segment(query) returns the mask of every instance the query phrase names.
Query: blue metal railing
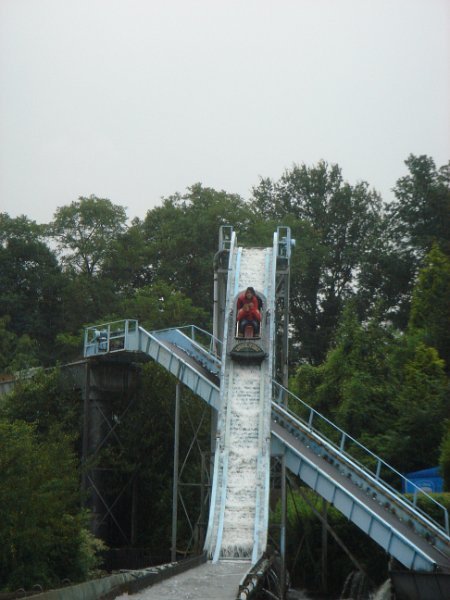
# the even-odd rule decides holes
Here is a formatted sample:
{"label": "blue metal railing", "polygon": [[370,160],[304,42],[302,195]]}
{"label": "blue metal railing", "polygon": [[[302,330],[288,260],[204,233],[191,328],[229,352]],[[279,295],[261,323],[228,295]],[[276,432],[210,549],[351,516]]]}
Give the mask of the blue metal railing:
{"label": "blue metal railing", "polygon": [[155,338],[168,342],[181,349],[214,375],[219,376],[221,365],[221,361],[218,355],[221,350],[221,345],[218,339],[211,335],[207,332],[193,325],[189,325],[178,328],[171,328],[151,332]]}
{"label": "blue metal railing", "polygon": [[[449,521],[447,509],[426,492],[420,488],[366,447],[277,382],[273,380],[273,402],[276,408],[287,414],[301,429],[316,433],[321,439],[326,441],[338,455],[342,455],[357,469],[373,480],[400,503],[417,513],[429,523],[433,525],[442,533],[448,536],[449,532]],[[417,505],[419,496],[426,498],[441,514],[441,522],[436,521],[431,515]],[[413,500],[401,493],[401,485],[407,482],[414,488]],[[290,400],[296,408],[292,411],[288,406]],[[382,469],[388,474],[382,476]],[[395,481],[400,489],[394,486]],[[391,479],[393,483],[389,483],[387,479]],[[374,465],[373,469],[368,465]]]}
{"label": "blue metal railing", "polygon": [[[136,336],[139,328],[137,320],[129,319],[124,319],[108,323],[92,326],[85,328],[84,341],[84,352],[85,356],[89,356],[126,350],[130,350],[129,338]],[[220,363],[220,358],[222,350],[222,342],[217,338],[208,332],[194,325],[187,325],[180,327],[163,329],[151,332],[156,334],[171,331],[180,331],[198,347],[209,353],[213,357],[215,361]]]}
{"label": "blue metal railing", "polygon": [[129,346],[128,341],[129,336],[133,335],[137,335],[138,327],[138,321],[130,319],[124,319],[85,328],[84,343],[84,356],[90,356],[127,350]]}
{"label": "blue metal railing", "polygon": [[[363,473],[381,487],[400,504],[419,515],[445,535],[449,536],[449,519],[447,509],[426,492],[354,438],[273,379],[272,385],[274,409],[285,414],[298,428],[316,434],[332,448],[333,452],[344,457],[356,469]],[[85,328],[84,355],[91,356],[122,351],[130,349],[132,339],[138,335],[138,324],[136,320],[125,319]],[[177,328],[197,346],[209,354],[220,370],[221,341],[206,331],[193,324]],[[430,514],[417,505],[420,497],[424,498],[441,513],[440,521],[436,521]],[[414,491],[411,499],[400,492],[407,482]],[[293,411],[288,404],[294,407]]]}
{"label": "blue metal railing", "polygon": [[290,227],[284,226],[278,226],[276,234],[277,238],[277,258],[290,260],[291,253],[293,245],[294,247],[297,240],[291,238],[291,234]]}
{"label": "blue metal railing", "polygon": [[[207,531],[205,542],[205,548],[213,559],[217,560],[220,553],[221,541],[221,526],[220,526],[221,514],[218,515],[219,499],[222,493],[220,489],[226,488],[227,468],[227,455],[225,455],[221,464],[221,454],[216,448],[214,463],[214,474],[211,491],[211,499]],[[230,241],[228,248],[229,252],[228,259],[228,269],[227,290],[226,295],[228,299],[231,284],[231,280],[234,275],[233,268],[234,262],[234,252],[236,241],[236,236],[235,232],[231,230]],[[224,334],[224,345],[222,349],[226,347],[227,342],[227,338],[229,311],[225,311]],[[225,437],[227,434],[227,430],[226,423],[222,423],[223,415],[219,415],[219,427],[224,426]],[[220,360],[220,370],[222,377],[224,374],[225,360]],[[222,470],[222,477],[221,488],[219,485],[219,475],[220,467]],[[221,388],[220,397],[222,404],[224,390],[222,385]],[[220,442],[220,435],[216,440],[216,444]],[[217,518],[217,532],[215,532],[215,525]],[[226,439],[224,443],[226,448]],[[222,353],[219,357],[222,358]],[[214,533],[216,537],[214,540]]]}
{"label": "blue metal railing", "polygon": [[176,328],[181,331],[194,342],[212,355],[217,357],[221,357],[222,351],[222,341],[208,332],[194,325],[189,325]]}
{"label": "blue metal railing", "polygon": [[233,236],[233,227],[229,225],[222,225],[219,229],[219,251],[230,250],[232,246]]}

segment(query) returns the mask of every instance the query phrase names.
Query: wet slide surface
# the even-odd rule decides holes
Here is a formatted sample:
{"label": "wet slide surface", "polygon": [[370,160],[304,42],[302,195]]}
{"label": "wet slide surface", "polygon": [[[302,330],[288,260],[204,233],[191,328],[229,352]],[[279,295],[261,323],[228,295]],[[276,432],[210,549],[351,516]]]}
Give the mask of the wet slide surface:
{"label": "wet slide surface", "polygon": [[[205,544],[208,554],[214,561],[222,559],[250,559],[255,563],[266,548],[268,516],[268,491],[270,460],[270,431],[271,373],[269,359],[257,364],[233,361],[225,351],[222,358],[221,402],[218,424],[219,441],[216,450],[213,486],[207,538]],[[225,322],[226,331],[225,341],[235,336],[235,323],[231,321],[237,293],[241,293],[250,285],[266,296],[272,292],[272,273],[273,257],[271,248],[242,248],[234,251],[232,258],[234,267],[228,281],[227,296],[227,314],[231,320]],[[272,299],[266,297],[267,304]],[[265,335],[270,333],[269,327]]]}
{"label": "wet slide surface", "polygon": [[149,588],[131,596],[126,594],[119,596],[116,600],[124,600],[128,599],[135,600],[236,600],[240,581],[251,566],[249,561],[232,561],[228,560],[216,563],[208,562],[197,567],[158,583]]}

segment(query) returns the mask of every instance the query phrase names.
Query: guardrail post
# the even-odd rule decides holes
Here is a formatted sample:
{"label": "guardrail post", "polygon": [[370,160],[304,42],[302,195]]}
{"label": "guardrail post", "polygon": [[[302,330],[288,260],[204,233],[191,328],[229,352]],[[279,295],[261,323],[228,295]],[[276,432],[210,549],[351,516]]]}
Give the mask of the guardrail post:
{"label": "guardrail post", "polygon": [[129,328],[129,320],[127,319],[125,320],[124,335],[124,349],[127,349],[128,347]]}
{"label": "guardrail post", "polygon": [[86,493],[88,486],[87,460],[89,449],[89,413],[90,391],[90,364],[87,359],[85,362],[85,374],[83,406],[83,426],[82,449],[82,488],[84,493]]}
{"label": "guardrail post", "polygon": [[181,387],[181,383],[179,380],[176,385],[175,419],[174,451],[173,474],[172,515],[172,531],[171,554],[171,561],[176,562],[177,523],[178,490],[179,451],[179,437],[180,415]]}
{"label": "guardrail post", "polygon": [[378,459],[377,462],[376,475],[376,479],[379,479],[380,475],[381,469],[382,464],[380,459]]}
{"label": "guardrail post", "polygon": [[284,600],[286,591],[286,533],[287,511],[286,477],[286,456],[284,452],[282,456],[281,469],[281,517],[280,540],[281,575],[280,576],[280,596],[282,600]]}
{"label": "guardrail post", "polygon": [[322,515],[323,519],[322,524],[322,544],[321,563],[322,571],[321,575],[322,583],[322,590],[324,594],[327,594],[328,588],[327,584],[328,582],[328,504],[326,500],[322,497]]}

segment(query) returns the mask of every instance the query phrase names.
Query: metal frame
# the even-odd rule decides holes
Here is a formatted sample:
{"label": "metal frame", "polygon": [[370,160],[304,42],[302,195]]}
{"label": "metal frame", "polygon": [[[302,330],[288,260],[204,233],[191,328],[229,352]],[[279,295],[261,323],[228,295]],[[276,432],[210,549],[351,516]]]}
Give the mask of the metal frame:
{"label": "metal frame", "polygon": [[85,495],[90,488],[94,495],[88,500],[94,517],[92,524],[93,533],[97,535],[105,525],[108,517],[126,544],[132,543],[133,531],[132,516],[130,534],[126,533],[114,513],[114,509],[125,492],[134,481],[137,471],[133,472],[115,496],[108,499],[104,493],[99,478],[101,472],[111,472],[115,469],[109,467],[96,465],[95,462],[102,448],[112,439],[121,447],[122,443],[117,429],[130,408],[134,402],[134,395],[130,387],[130,365],[122,364],[126,377],[121,379],[123,387],[122,392],[126,398],[126,402],[119,415],[114,418],[109,416],[103,407],[105,390],[100,389],[98,385],[93,386],[93,374],[95,370],[103,368],[106,363],[102,362],[93,364],[86,360],[85,382],[83,393],[83,427],[82,450],[82,488]]}
{"label": "metal frame", "polygon": [[[192,432],[192,437],[188,448],[183,458],[180,460],[179,450],[180,432],[180,418],[183,407],[182,400],[182,384],[178,381],[176,385],[175,420],[174,452],[172,513],[171,561],[177,561],[177,554],[183,554],[185,557],[191,553],[199,554],[203,548],[206,521],[205,520],[205,511],[209,505],[210,483],[209,452],[202,449],[199,440],[199,434],[208,410],[208,405],[204,405],[199,423],[194,423],[188,406],[185,408]],[[183,481],[183,473],[188,462],[195,449],[199,451],[201,461],[200,482]],[[190,536],[182,553],[177,551],[177,539],[179,515],[178,507],[179,503],[182,508],[182,512],[190,531]],[[198,513],[193,515],[188,509],[183,494],[183,488],[200,488],[200,500]]]}
{"label": "metal frame", "polygon": [[[279,332],[281,324],[281,339],[275,339],[275,345],[280,351],[274,355],[275,363],[274,368],[275,378],[280,378],[284,387],[288,387],[289,349],[289,310],[290,288],[290,263],[291,249],[295,244],[295,240],[291,240],[290,227],[277,227],[278,249],[276,271],[276,305],[277,309],[276,320]],[[287,497],[286,486],[287,478],[285,453],[283,452],[281,459],[281,514],[280,537],[281,573],[280,586],[281,598],[285,598],[286,590],[286,538],[287,516]],[[287,404],[287,396],[280,401]]]}
{"label": "metal frame", "polygon": [[[323,448],[336,456],[344,456],[351,467],[353,473],[359,473],[366,484],[374,483],[374,490],[379,494],[381,490],[398,505],[398,511],[403,510],[405,520],[412,513],[426,522],[428,530],[434,530],[437,535],[449,535],[449,518],[447,509],[425,491],[421,489],[359,442],[317,411],[308,405],[274,380],[273,385],[273,406],[275,418],[280,420],[284,416],[299,430],[307,431],[310,438],[316,437],[317,443]],[[415,488],[412,501],[405,495],[399,496],[395,487],[382,477],[382,468],[385,472],[387,477],[396,478],[400,489],[406,481]],[[440,511],[441,517],[440,523],[419,507],[417,501],[420,496],[424,497]],[[286,398],[290,399],[297,410],[293,410],[286,405]],[[369,467],[370,462],[375,462],[375,470]],[[362,463],[361,456],[367,458],[366,463]],[[335,433],[335,441],[330,437]]]}
{"label": "metal frame", "polygon": [[[275,363],[278,382],[274,381],[274,400],[272,404],[273,424],[272,435],[273,451],[289,461],[289,467],[313,488],[355,522],[361,521],[365,509],[369,520],[368,531],[359,525],[367,533],[395,557],[403,552],[411,554],[411,561],[407,555],[404,563],[412,568],[428,568],[435,563],[427,555],[402,534],[397,535],[394,527],[377,518],[367,502],[358,500],[351,489],[338,483],[334,475],[330,476],[314,462],[326,451],[333,461],[346,471],[351,484],[360,477],[373,485],[377,496],[381,491],[383,499],[391,496],[396,516],[398,507],[416,521],[414,525],[419,531],[422,526],[425,538],[431,534],[448,546],[448,535],[449,525],[447,512],[442,508],[442,524],[432,520],[417,507],[417,497],[424,492],[417,488],[412,501],[408,502],[381,478],[382,471],[389,468],[392,476],[404,478],[401,474],[390,468],[384,461],[367,450],[367,456],[376,466],[372,471],[365,465],[359,464],[351,454],[352,446],[356,447],[359,453],[364,447],[300,400],[296,399],[299,408],[294,412],[287,406],[294,396],[287,391],[289,327],[289,261],[292,244],[289,228],[278,228],[276,236],[278,243],[276,279],[277,318],[280,326]],[[125,325],[123,350],[144,352],[164,366],[182,382],[214,408],[218,408],[218,387],[164,343],[164,339],[170,334],[162,332],[150,334],[136,326],[130,335]],[[226,235],[221,232],[219,248],[215,261],[214,302],[214,330],[210,348],[206,350],[210,366],[218,371],[220,367],[219,354],[220,343],[223,338],[223,315],[225,308],[225,294],[228,272],[225,267],[227,254],[235,238],[232,228],[227,227]],[[286,491],[282,492],[282,515],[280,547],[283,563],[285,560],[285,540],[286,518],[285,509]],[[98,339],[86,337],[87,351],[96,356]],[[312,440],[317,452],[314,460],[305,458],[303,454]],[[212,411],[211,450],[214,455],[215,421],[216,411]],[[295,440],[308,437],[308,443],[300,452]],[[202,354],[197,343],[192,341],[192,334],[188,345],[194,352]],[[173,496],[178,504],[179,486]],[[286,481],[284,464],[282,482]],[[188,338],[185,333],[177,332],[179,336]],[[306,413],[306,418],[302,418],[302,411]],[[115,333],[115,340],[121,337]]]}

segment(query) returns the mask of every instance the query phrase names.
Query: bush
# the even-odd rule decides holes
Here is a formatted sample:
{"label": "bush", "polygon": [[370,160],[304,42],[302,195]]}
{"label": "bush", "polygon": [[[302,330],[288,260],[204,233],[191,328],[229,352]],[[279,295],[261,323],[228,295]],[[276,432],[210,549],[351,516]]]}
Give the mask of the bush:
{"label": "bush", "polygon": [[19,421],[10,422],[0,421],[0,578],[4,590],[13,590],[20,587],[29,588],[37,583],[45,587],[57,585],[65,578],[75,581],[85,580],[97,565],[96,552],[102,548],[86,530],[87,516],[80,510],[79,479],[75,457],[71,448],[71,439],[63,433],[53,428],[45,439],[39,436],[34,425]]}
{"label": "bush", "polygon": [[450,420],[445,421],[445,432],[441,444],[440,464],[442,473],[443,479],[444,490],[450,492]]}

